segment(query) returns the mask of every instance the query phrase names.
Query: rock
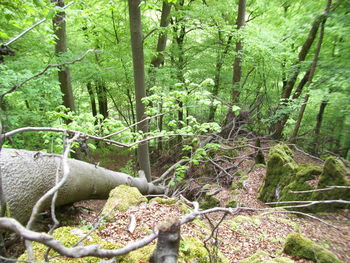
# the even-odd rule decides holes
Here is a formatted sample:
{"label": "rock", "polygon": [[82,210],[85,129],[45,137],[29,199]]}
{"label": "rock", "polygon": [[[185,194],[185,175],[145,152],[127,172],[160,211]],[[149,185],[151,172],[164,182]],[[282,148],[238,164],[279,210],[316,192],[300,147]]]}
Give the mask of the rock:
{"label": "rock", "polygon": [[[268,158],[266,174],[264,183],[260,189],[258,198],[265,202],[290,201],[326,200],[337,200],[341,199],[346,200],[350,200],[350,191],[347,189],[337,189],[326,191],[303,193],[292,193],[292,191],[305,191],[325,188],[333,185],[346,186],[350,186],[350,183],[347,179],[348,170],[340,160],[334,157],[329,157],[326,161],[323,168],[315,166],[311,164],[305,164],[297,165],[293,159],[292,151],[283,143],[271,148]],[[349,205],[339,204],[320,204],[298,210],[308,212],[331,211],[340,208],[349,208]],[[317,185],[311,185],[312,181],[318,183]]]}
{"label": "rock", "polygon": [[315,262],[320,263],[342,263],[333,253],[322,247],[318,245],[310,239],[304,237],[299,233],[292,233],[287,236],[286,241],[284,248],[284,252],[289,255],[302,258],[309,259]]}
{"label": "rock", "polygon": [[265,202],[270,202],[275,201],[278,197],[280,189],[289,184],[292,180],[296,172],[297,165],[293,159],[293,154],[286,144],[280,143],[273,147],[270,151],[267,160],[267,169],[265,178],[264,183],[261,188],[259,192],[259,199]]}
{"label": "rock", "polygon": [[123,212],[127,210],[132,206],[137,205],[143,202],[147,202],[147,198],[143,196],[137,188],[124,185],[120,185],[112,190],[109,195],[109,197],[102,211],[102,215],[108,215],[107,218],[113,218],[114,214],[113,211],[119,210],[119,211]]}

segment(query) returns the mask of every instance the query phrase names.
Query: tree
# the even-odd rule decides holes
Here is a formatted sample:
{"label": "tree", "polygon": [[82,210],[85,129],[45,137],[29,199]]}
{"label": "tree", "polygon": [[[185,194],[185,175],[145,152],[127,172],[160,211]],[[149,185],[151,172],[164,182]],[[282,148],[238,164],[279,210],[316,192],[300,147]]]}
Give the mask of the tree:
{"label": "tree", "polygon": [[[66,28],[65,13],[63,9],[53,16],[53,21],[54,33],[56,37],[55,54],[59,56],[67,52],[67,39]],[[61,91],[63,95],[63,105],[72,111],[75,111],[75,106],[73,93],[71,80],[70,71],[68,67],[59,68],[58,75],[60,86]],[[57,7],[64,8],[64,0],[53,0]]]}
{"label": "tree", "polygon": [[[316,37],[319,28],[321,24],[325,23],[328,14],[332,11],[331,7],[332,1],[328,0],[327,2],[327,6],[320,16],[319,14],[313,22],[308,34],[307,38],[303,44],[298,55],[298,60],[294,64],[294,69],[288,79],[288,80],[283,82],[281,97],[281,103],[279,104],[277,112],[286,108],[286,105],[291,95],[301,69],[301,63],[305,61],[305,60]],[[289,113],[281,113],[281,116],[277,116],[273,123],[271,125],[269,130],[272,135],[274,139],[280,139],[285,125],[289,117]],[[297,89],[297,96],[300,96],[301,92],[300,90],[303,86],[302,84],[301,88]],[[305,84],[308,77],[301,81]]]}
{"label": "tree", "polygon": [[[129,14],[130,24],[131,42],[133,61],[134,80],[136,99],[136,110],[138,125],[138,131],[144,133],[148,133],[148,121],[139,122],[145,118],[145,106],[141,100],[146,96],[145,77],[144,62],[143,43],[142,30],[140,4],[141,0],[128,0]],[[149,150],[148,143],[146,142],[139,146],[137,151],[138,161],[141,169],[145,172],[147,180],[151,182],[151,170],[150,163]]]}

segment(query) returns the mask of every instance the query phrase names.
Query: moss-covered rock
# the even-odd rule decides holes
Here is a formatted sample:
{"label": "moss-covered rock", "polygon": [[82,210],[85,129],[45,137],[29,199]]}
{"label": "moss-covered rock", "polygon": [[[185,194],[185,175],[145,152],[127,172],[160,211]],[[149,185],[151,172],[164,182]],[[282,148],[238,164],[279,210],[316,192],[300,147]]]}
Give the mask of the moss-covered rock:
{"label": "moss-covered rock", "polygon": [[[347,179],[347,175],[349,175],[349,170],[345,166],[341,160],[334,157],[328,157],[324,165],[323,171],[320,177],[317,188],[326,188],[333,185],[342,186],[350,186],[350,183]],[[349,189],[335,189],[327,191],[315,192],[310,195],[310,200],[340,200],[338,199],[346,200],[350,200],[350,193]],[[316,206],[316,211],[323,211],[325,210],[330,211],[339,208],[349,208],[349,205],[337,204],[324,204]]]}
{"label": "moss-covered rock", "polygon": [[[305,164],[297,165],[293,159],[292,151],[283,143],[271,148],[268,158],[266,176],[264,182],[259,192],[259,199],[265,202],[284,201],[332,200],[341,199],[346,200],[350,200],[350,191],[347,189],[336,189],[328,191],[324,191],[294,194],[293,191],[304,191],[317,189],[308,183],[311,181],[318,182],[317,188],[319,189],[334,185],[349,186],[350,182],[346,179],[349,172],[340,160],[334,157],[328,157],[323,168],[315,166],[311,164]],[[339,204],[320,204],[320,205],[299,209],[308,212],[330,211],[339,208],[349,208],[349,205]]]}
{"label": "moss-covered rock", "polygon": [[293,263],[294,261],[286,257],[279,257],[271,259],[270,255],[267,253],[263,251],[257,251],[257,252],[249,257],[244,259],[239,262],[242,263]]}
{"label": "moss-covered rock", "polygon": [[299,233],[292,233],[287,236],[286,241],[284,248],[284,252],[289,255],[302,258],[309,259],[315,262],[320,263],[342,263],[333,253],[322,247],[318,245],[310,239],[304,237]]}
{"label": "moss-covered rock", "polygon": [[273,147],[270,151],[267,159],[267,169],[265,178],[264,183],[260,189],[258,198],[264,202],[268,202],[275,201],[278,196],[280,190],[287,185],[292,181],[297,169],[297,165],[293,159],[293,154],[286,144],[280,143]]}
{"label": "moss-covered rock", "polygon": [[310,200],[310,193],[298,193],[300,194],[291,193],[291,191],[304,191],[311,190],[315,189],[306,182],[312,180],[313,180],[317,177],[322,173],[322,168],[315,166],[311,164],[302,164],[296,167],[295,175],[293,175],[290,183],[282,188],[280,195],[278,199],[280,201],[291,200],[295,201],[302,200]]}
{"label": "moss-covered rock", "polygon": [[137,205],[143,202],[147,202],[147,198],[142,195],[137,188],[124,185],[120,185],[112,190],[109,195],[109,197],[102,211],[102,215],[108,215],[108,219],[113,217],[113,211],[119,210],[120,211],[127,211],[130,206]]}

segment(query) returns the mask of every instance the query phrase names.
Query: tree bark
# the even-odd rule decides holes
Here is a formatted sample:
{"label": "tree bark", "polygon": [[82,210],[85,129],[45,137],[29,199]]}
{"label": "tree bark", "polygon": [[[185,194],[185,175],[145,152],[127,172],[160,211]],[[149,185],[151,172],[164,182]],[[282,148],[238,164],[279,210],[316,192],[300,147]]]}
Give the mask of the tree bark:
{"label": "tree bark", "polygon": [[[56,37],[55,54],[58,56],[63,53],[67,52],[67,39],[66,32],[65,11],[59,12],[53,17],[53,23],[54,33]],[[63,105],[73,111],[75,111],[75,106],[73,93],[72,88],[70,72],[69,68],[66,66],[64,66],[60,68],[59,67],[58,76],[61,91],[63,95]],[[56,3],[56,6],[63,7],[64,5],[64,0],[52,0],[53,3]]]}
{"label": "tree bark", "polygon": [[88,81],[86,88],[87,86],[87,90],[89,95],[91,107],[93,117],[96,117],[97,113],[96,103],[95,98],[95,96],[93,88],[90,81],[89,83]]}
{"label": "tree bark", "polygon": [[180,237],[180,223],[178,219],[174,218],[169,218],[168,220],[160,224],[158,227],[159,232],[158,237],[157,246],[150,259],[150,263],[177,263],[178,253],[179,253]]}
{"label": "tree bark", "polygon": [[[233,66],[233,73],[232,86],[233,84],[232,93],[232,103],[234,104],[239,102],[240,88],[240,83],[242,76],[242,56],[243,46],[241,37],[239,37],[239,39],[236,43],[236,54]],[[245,23],[246,5],[246,0],[239,0],[238,7],[238,12],[236,24],[238,33],[240,31],[243,26],[244,28]]]}
{"label": "tree bark", "polygon": [[[141,23],[140,0],[128,0],[129,14],[130,26],[131,38],[131,42],[133,61],[134,80],[136,100],[136,109],[137,121],[142,121],[145,117],[145,106],[142,102],[142,98],[146,96],[144,64],[143,42],[142,25]],[[150,162],[148,142],[139,145],[137,152],[138,160],[140,168],[145,172],[147,180],[151,182],[151,171]],[[148,121],[143,121],[137,125],[139,131],[146,133],[148,132]]]}
{"label": "tree bark", "polygon": [[295,144],[297,140],[300,127],[303,116],[310,96],[311,95],[307,94],[304,99],[303,103],[299,111],[299,112],[298,116],[297,121],[293,130],[292,137],[291,135],[290,142],[294,144]]}
{"label": "tree bark", "polygon": [[108,108],[107,93],[107,89],[105,85],[102,81],[99,81],[96,86],[98,103],[99,109],[99,113],[103,116],[103,120],[104,119],[108,118]]}
{"label": "tree bark", "polygon": [[[58,171],[61,179],[62,173],[61,156],[56,155],[30,151],[13,149],[2,149],[0,157],[1,173],[4,193],[11,216],[23,223],[27,221],[36,202],[41,196],[55,185],[56,177],[56,172]],[[107,199],[110,191],[120,184],[129,185],[138,188],[142,194],[156,194],[163,193],[164,189],[147,182],[146,178],[135,178],[124,173],[116,172],[102,168],[92,164],[72,159],[68,159],[68,164],[70,171],[66,182],[59,191],[56,204],[58,206],[75,202],[80,200],[97,199]],[[49,207],[49,201],[42,207],[44,209]]]}
{"label": "tree bark", "polygon": [[[156,51],[158,53],[152,58],[151,63],[151,65],[155,68],[159,68],[163,63],[164,65],[164,58],[163,51],[165,50],[167,39],[167,34],[163,32],[162,32],[160,33],[159,33]],[[171,10],[172,4],[170,3],[166,0],[163,1],[161,19],[160,24],[160,28],[164,29],[168,27],[169,23],[169,18]]]}
{"label": "tree bark", "polygon": [[319,153],[320,139],[320,135],[321,127],[323,119],[325,109],[328,104],[328,100],[326,99],[321,102],[318,114],[314,133],[314,139],[313,144],[312,153],[316,155]]}

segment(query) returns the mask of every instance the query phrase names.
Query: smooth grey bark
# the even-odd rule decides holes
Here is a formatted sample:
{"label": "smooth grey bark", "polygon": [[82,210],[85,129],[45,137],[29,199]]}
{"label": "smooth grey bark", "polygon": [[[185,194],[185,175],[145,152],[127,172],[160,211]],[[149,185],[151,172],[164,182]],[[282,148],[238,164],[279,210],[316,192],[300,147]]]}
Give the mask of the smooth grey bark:
{"label": "smooth grey bark", "polygon": [[[53,17],[53,25],[54,33],[56,37],[55,54],[58,56],[63,53],[67,52],[67,39],[66,32],[65,11],[59,12]],[[75,111],[75,106],[73,93],[72,88],[70,72],[69,67],[64,66],[60,68],[59,67],[58,76],[61,91],[63,95],[63,105],[73,111]],[[53,3],[56,3],[56,6],[64,7],[64,0],[52,0]]]}
{"label": "smooth grey bark", "polygon": [[[31,151],[12,149],[2,149],[0,157],[0,164],[3,188],[10,215],[22,223],[24,223],[29,219],[32,209],[39,198],[55,185],[56,175],[57,170],[62,178],[61,156]],[[56,204],[58,206],[75,202],[80,200],[97,199],[107,199],[110,191],[120,184],[129,185],[138,188],[142,194],[156,194],[163,193],[164,189],[147,182],[146,178],[135,178],[123,173],[111,171],[95,165],[72,159],[68,159],[68,163],[70,170],[67,181],[59,191]],[[49,207],[49,201],[41,208],[45,209]]]}
{"label": "smooth grey bark", "polygon": [[180,221],[175,218],[171,218],[166,221],[160,224],[158,227],[159,232],[158,237],[157,246],[150,259],[150,263],[177,263],[178,253],[179,253],[180,237]]}
{"label": "smooth grey bark", "polygon": [[[129,14],[130,25],[131,41],[133,64],[134,80],[136,100],[136,113],[138,122],[145,118],[145,106],[142,102],[142,98],[146,96],[144,63],[143,41],[142,26],[141,21],[140,0],[128,0]],[[149,150],[148,143],[146,142],[139,145],[137,152],[138,162],[141,169],[145,172],[147,180],[151,182],[151,170],[150,163]],[[138,130],[144,133],[148,132],[148,121],[143,121],[137,125]]]}

